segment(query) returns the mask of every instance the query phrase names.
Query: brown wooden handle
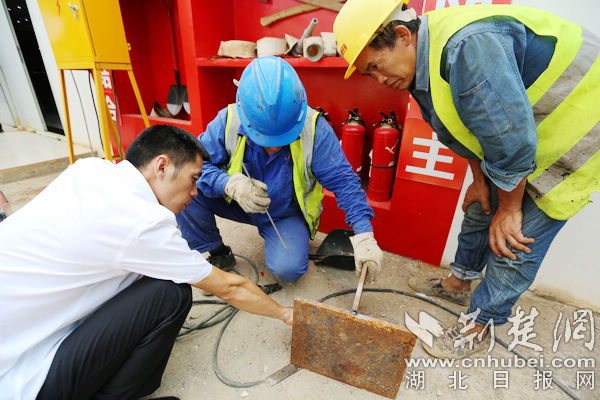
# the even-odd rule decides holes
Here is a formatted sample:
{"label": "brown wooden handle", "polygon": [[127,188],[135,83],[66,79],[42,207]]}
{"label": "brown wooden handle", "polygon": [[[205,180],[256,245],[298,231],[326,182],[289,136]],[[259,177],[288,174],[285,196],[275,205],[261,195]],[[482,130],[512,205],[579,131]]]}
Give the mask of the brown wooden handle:
{"label": "brown wooden handle", "polygon": [[315,10],[319,9],[320,7],[314,5],[306,4],[296,6],[278,12],[271,15],[260,18],[260,22],[262,26],[267,26],[276,21],[295,15]]}
{"label": "brown wooden handle", "polygon": [[334,11],[339,12],[341,9],[343,5],[339,3],[338,4],[338,0],[298,0],[304,3],[309,4]]}
{"label": "brown wooden handle", "polygon": [[368,268],[368,263],[364,263],[362,267],[361,275],[359,281],[352,308],[352,312],[353,314],[357,314],[362,295],[363,289]]}

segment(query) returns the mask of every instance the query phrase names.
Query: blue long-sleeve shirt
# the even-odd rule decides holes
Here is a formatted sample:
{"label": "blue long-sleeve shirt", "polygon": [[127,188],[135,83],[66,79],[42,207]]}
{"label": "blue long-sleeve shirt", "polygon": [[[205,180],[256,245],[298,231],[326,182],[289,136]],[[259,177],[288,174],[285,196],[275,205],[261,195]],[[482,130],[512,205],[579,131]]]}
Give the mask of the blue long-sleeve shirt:
{"label": "blue long-sleeve shirt", "polygon": [[[335,195],[338,206],[346,213],[346,223],[357,233],[372,231],[371,220],[374,214],[367,202],[358,177],[351,167],[344,155],[333,128],[320,116],[317,120],[313,150],[312,171],[318,182]],[[251,177],[266,183],[271,201],[269,212],[275,220],[286,217],[302,215],[295,196],[293,186],[293,164],[289,146],[284,146],[280,151],[267,155],[263,147],[256,144],[248,137],[243,161]],[[198,137],[211,156],[211,162],[204,162],[202,174],[198,182],[198,187],[206,197],[225,197],[224,190],[225,185],[230,176],[225,171],[229,161],[225,146],[225,131],[227,116],[227,107],[220,111],[215,119],[209,123],[205,132]],[[268,217],[262,213],[258,218],[264,218],[268,224]],[[243,127],[240,127],[240,133],[244,134]]]}
{"label": "blue long-sleeve shirt", "polygon": [[[522,24],[509,17],[492,17],[469,24],[453,35],[446,45],[442,56],[441,75],[450,85],[454,104],[463,123],[477,138],[484,152],[484,158],[481,164],[482,170],[491,181],[503,190],[512,191],[522,179],[531,174],[536,168],[535,157],[538,139],[532,108],[525,91],[547,67],[554,51],[555,43],[553,38],[537,36]],[[418,33],[417,54],[415,78],[410,91],[420,107],[424,118],[436,132],[439,140],[453,151],[464,158],[473,159],[478,158],[453,137],[440,120],[433,107],[430,88],[428,19],[423,15]]]}

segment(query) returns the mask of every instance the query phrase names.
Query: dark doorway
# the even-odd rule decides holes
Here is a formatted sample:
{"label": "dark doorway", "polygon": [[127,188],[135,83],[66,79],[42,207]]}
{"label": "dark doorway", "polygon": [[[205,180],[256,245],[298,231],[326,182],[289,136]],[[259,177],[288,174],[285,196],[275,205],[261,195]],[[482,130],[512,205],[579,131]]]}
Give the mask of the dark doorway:
{"label": "dark doorway", "polygon": [[25,0],[5,0],[8,11],[27,70],[44,120],[48,131],[57,133],[64,134],[63,128],[60,119],[49,81],[46,72],[30,17]]}

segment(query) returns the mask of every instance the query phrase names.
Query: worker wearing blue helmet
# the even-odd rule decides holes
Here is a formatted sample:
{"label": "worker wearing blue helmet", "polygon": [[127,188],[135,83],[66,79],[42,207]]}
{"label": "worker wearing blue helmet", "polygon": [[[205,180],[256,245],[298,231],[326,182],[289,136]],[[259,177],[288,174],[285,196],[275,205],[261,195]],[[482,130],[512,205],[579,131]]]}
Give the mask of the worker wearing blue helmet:
{"label": "worker wearing blue helmet", "polygon": [[[282,281],[294,281],[306,272],[308,267],[308,243],[316,233],[319,224],[323,186],[334,193],[339,207],[345,212],[347,224],[353,228],[355,235],[350,238],[354,248],[356,269],[359,274],[364,264],[368,263],[367,281],[374,281],[381,268],[383,254],[374,238],[371,222],[373,211],[368,205],[357,174],[353,172],[330,125],[312,108],[308,106],[306,92],[296,72],[286,61],[277,57],[264,57],[253,60],[243,71],[237,91],[236,102],[221,110],[199,139],[211,155],[212,161],[204,163],[202,175],[198,181],[198,195],[187,208],[176,217],[183,235],[192,249],[210,253],[209,262],[227,270],[236,265],[230,247],[224,244],[216,224],[214,215],[255,226],[265,241],[265,258],[267,267]],[[269,214],[276,227],[269,221]]]}

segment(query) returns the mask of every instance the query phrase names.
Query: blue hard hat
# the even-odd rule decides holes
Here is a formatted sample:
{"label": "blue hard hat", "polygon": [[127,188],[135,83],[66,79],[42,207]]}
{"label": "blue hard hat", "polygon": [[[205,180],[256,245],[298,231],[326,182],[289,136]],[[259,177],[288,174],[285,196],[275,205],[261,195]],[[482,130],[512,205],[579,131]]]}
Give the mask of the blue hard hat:
{"label": "blue hard hat", "polygon": [[290,64],[278,57],[269,56],[255,59],[245,68],[240,79],[236,97],[237,110],[244,130],[249,138],[254,142],[263,147],[276,147],[288,145],[298,138],[303,127],[307,109],[307,99],[306,92],[297,74]]}

